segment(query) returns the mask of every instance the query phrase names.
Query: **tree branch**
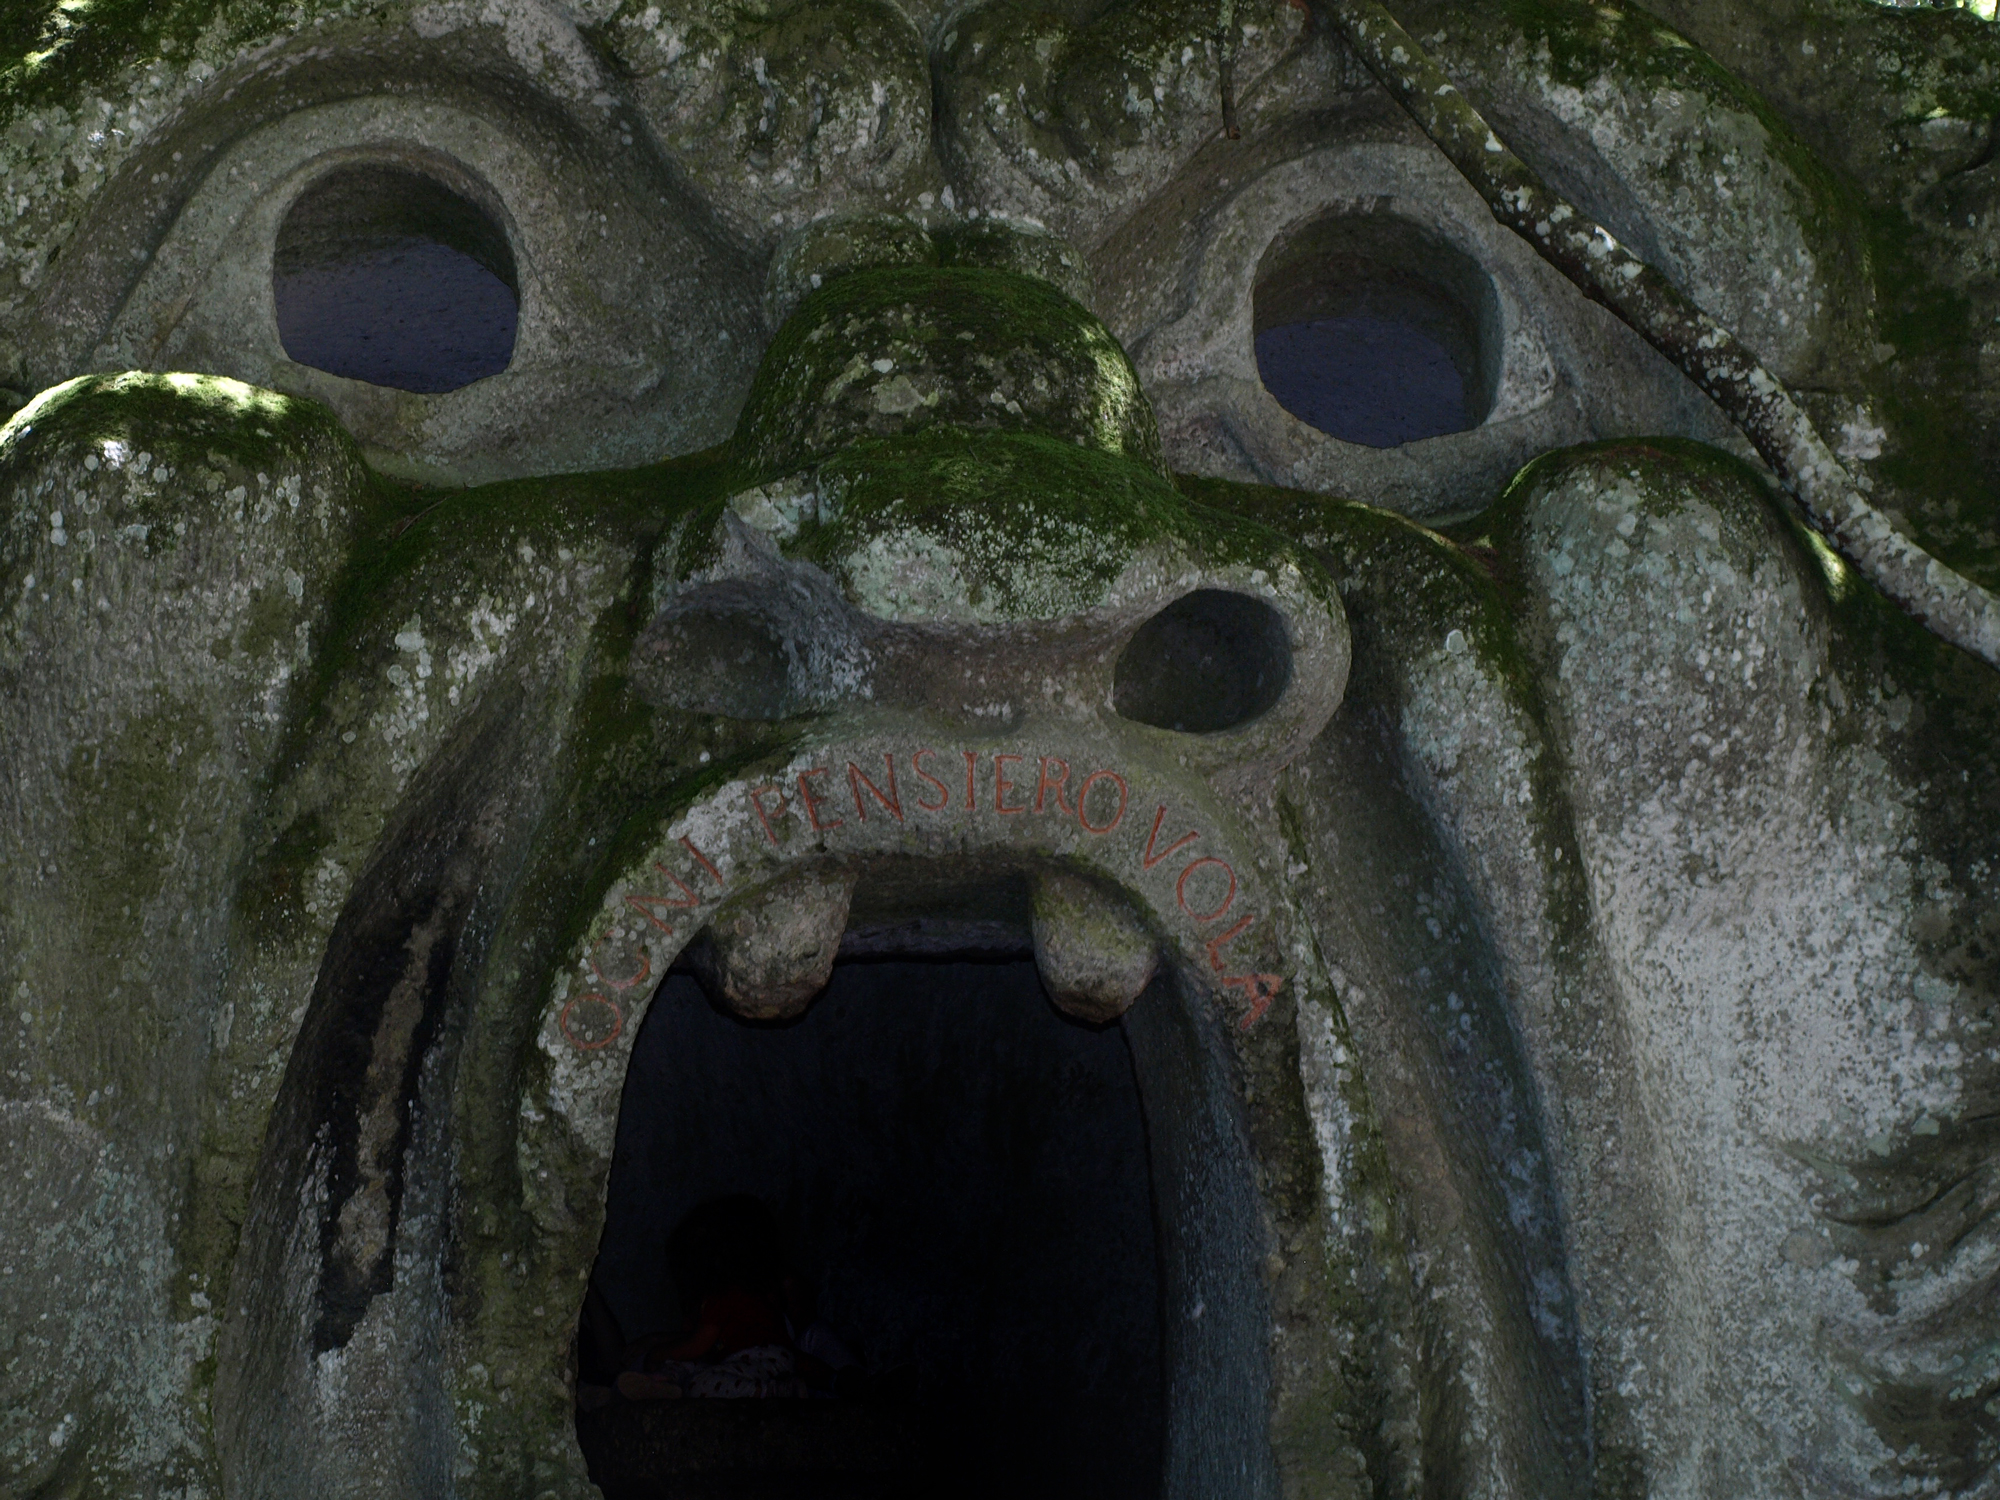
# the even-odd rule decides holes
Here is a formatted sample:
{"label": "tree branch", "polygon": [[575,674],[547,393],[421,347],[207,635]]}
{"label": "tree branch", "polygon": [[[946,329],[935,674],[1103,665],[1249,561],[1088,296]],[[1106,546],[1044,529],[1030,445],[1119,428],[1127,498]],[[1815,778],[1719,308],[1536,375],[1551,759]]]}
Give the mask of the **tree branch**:
{"label": "tree branch", "polygon": [[1505,144],[1473,106],[1378,0],[1319,0],[1325,13],[1364,63],[1483,197],[1497,220],[1522,237],[1587,295],[1610,309],[1707,393],[1744,434],[1820,533],[1881,591],[1936,635],[2000,668],[2000,599],[1938,560],[1894,527],[1867,499],[1787,389],[1734,334],[1704,312],[1660,271],[1631,253],[1554,191]]}
{"label": "tree branch", "polygon": [[1232,141],[1240,138],[1234,91],[1234,71],[1236,36],[1236,0],[1220,0],[1215,37],[1218,59],[1218,77],[1224,136]]}

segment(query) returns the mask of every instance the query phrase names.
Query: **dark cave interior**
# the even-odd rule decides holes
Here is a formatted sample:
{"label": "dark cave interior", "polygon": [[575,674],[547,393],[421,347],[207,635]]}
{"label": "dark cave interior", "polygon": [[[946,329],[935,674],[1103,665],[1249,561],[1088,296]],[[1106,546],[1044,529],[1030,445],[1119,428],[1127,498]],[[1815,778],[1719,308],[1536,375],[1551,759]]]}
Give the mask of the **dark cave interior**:
{"label": "dark cave interior", "polygon": [[948,1483],[954,1494],[1138,1499],[1158,1493],[1164,1422],[1161,1286],[1145,1118],[1124,1027],[1084,1027],[1053,1010],[1030,961],[846,961],[804,1017],[779,1025],[745,1023],[712,1006],[695,980],[676,973],[663,984],[637,1036],[625,1084],[595,1283],[627,1339],[678,1331],[686,1316],[667,1268],[667,1240],[693,1207],[728,1194],[752,1194],[776,1215],[789,1268],[816,1287],[820,1313],[872,1373],[894,1372],[902,1399],[624,1401],[579,1417],[579,1434],[609,1494],[648,1495],[886,1495]]}

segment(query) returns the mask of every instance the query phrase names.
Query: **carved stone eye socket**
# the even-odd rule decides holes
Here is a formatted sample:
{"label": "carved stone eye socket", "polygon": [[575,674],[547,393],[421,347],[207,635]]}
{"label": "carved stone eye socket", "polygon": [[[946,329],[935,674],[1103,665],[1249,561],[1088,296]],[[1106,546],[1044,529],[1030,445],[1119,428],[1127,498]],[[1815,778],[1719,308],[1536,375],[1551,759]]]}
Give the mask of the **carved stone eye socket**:
{"label": "carved stone eye socket", "polygon": [[1336,438],[1373,447],[1387,447],[1479,426],[1492,407],[1500,366],[1499,312],[1491,280],[1472,259],[1417,225],[1387,213],[1341,213],[1313,221],[1275,243],[1259,268],[1252,313],[1259,373],[1268,391],[1293,415]]}
{"label": "carved stone eye socket", "polygon": [[1122,717],[1160,728],[1189,733],[1212,733],[1241,726],[1270,710],[1283,694],[1291,675],[1291,647],[1284,619],[1267,603],[1243,593],[1203,588],[1182,596],[1143,624],[1127,643],[1114,669],[1113,706]]}
{"label": "carved stone eye socket", "polygon": [[396,167],[368,165],[337,169],[316,181],[294,203],[280,231],[274,259],[273,283],[280,337],[293,361],[348,378],[425,394],[444,393],[506,369],[514,348],[520,293],[514,257],[506,234],[482,208],[428,176]]}

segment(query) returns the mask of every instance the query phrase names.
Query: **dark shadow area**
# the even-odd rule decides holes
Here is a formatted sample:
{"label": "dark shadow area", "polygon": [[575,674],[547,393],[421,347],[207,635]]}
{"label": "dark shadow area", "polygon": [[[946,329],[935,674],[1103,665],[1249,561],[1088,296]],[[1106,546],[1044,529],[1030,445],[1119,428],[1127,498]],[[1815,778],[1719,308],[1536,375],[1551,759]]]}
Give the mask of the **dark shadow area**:
{"label": "dark shadow area", "polygon": [[1279,403],[1304,422],[1345,441],[1378,448],[1477,427],[1491,409],[1499,371],[1498,307],[1489,278],[1469,257],[1413,223],[1382,213],[1342,213],[1316,220],[1276,241],[1260,267],[1254,302],[1255,346],[1260,378]]}
{"label": "dark shadow area", "polygon": [[1114,669],[1113,704],[1126,719],[1180,732],[1209,733],[1233,728],[1259,717],[1277,703],[1289,682],[1291,656],[1288,632],[1280,614],[1258,598],[1225,590],[1199,589],[1182,596],[1145,622],[1126,645]]}
{"label": "dark shadow area", "polygon": [[714,1009],[691,978],[670,977],[644,1020],[627,1073],[594,1288],[628,1340],[687,1333],[691,1310],[669,1267],[690,1263],[668,1247],[693,1210],[735,1193],[754,1196],[776,1220],[788,1271],[814,1289],[818,1313],[878,1382],[859,1397],[612,1400],[578,1416],[578,1433],[599,1484],[617,1496],[1026,1495],[1141,1500],[1159,1494],[1165,1405],[1159,1270],[1146,1132],[1124,1029],[1080,1027],[1052,1010],[1031,962],[844,962],[806,1016],[785,1026],[751,1026]]}
{"label": "dark shadow area", "polygon": [[281,341],[292,360],[344,377],[419,393],[444,393],[506,369],[514,349],[520,289],[508,236],[481,207],[427,176],[388,166],[355,166],[332,171],[303,192],[283,221],[274,258],[273,285]]}

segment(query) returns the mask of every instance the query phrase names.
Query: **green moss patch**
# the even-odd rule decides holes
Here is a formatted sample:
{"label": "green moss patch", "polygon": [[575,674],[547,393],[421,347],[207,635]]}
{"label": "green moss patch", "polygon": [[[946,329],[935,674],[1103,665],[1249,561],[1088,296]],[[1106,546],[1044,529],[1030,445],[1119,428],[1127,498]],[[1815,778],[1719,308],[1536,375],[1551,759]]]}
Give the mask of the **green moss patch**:
{"label": "green moss patch", "polygon": [[290,397],[222,377],[182,373],[134,373],[78,377],[43,392],[0,426],[0,465],[32,437],[43,445],[76,446],[119,440],[179,463],[207,459],[266,469],[280,452],[302,453],[325,444],[359,454],[351,438],[330,411],[316,402]]}
{"label": "green moss patch", "polygon": [[921,562],[927,548],[951,556],[946,568],[958,579],[975,611],[1000,617],[1056,617],[1086,609],[1098,601],[1132,554],[1156,539],[1180,539],[1191,527],[1179,494],[1150,471],[1103,453],[1048,438],[936,429],[909,439],[856,445],[818,471],[822,491],[839,497],[832,519],[808,526],[788,551],[825,567],[852,587],[873,562],[890,569]]}
{"label": "green moss patch", "polygon": [[0,122],[24,108],[46,103],[73,101],[137,64],[192,51],[205,34],[222,56],[241,52],[261,40],[295,31],[320,15],[347,6],[317,4],[307,0],[130,0],[0,0]]}
{"label": "green moss patch", "polygon": [[1078,443],[1158,469],[1161,463],[1154,417],[1126,353],[1099,320],[1040,277],[986,267],[880,267],[843,276],[807,298],[774,340],[754,382],[733,442],[743,481],[751,484],[807,467],[856,441],[950,425],[980,431],[1034,432]]}
{"label": "green moss patch", "polygon": [[723,450],[710,451],[634,470],[505,481],[469,489],[440,492],[385,483],[371,532],[361,543],[334,599],[329,648],[321,657],[311,702],[321,706],[332,683],[352,667],[356,641],[370,634],[411,600],[439,588],[444,598],[478,592],[484,572],[504,567],[522,544],[554,551],[577,537],[607,533],[624,536],[645,556],[674,522],[718,501],[730,478]]}
{"label": "green moss patch", "polygon": [[[1192,504],[1151,470],[1098,450],[1043,436],[940,427],[905,437],[854,444],[814,471],[818,510],[785,545],[786,553],[824,568],[869,609],[904,618],[1057,619],[1101,606],[1116,579],[1149,548],[1221,565],[1270,566],[1298,556],[1280,533],[1230,512]],[[1307,563],[1308,584],[1331,595],[1332,584]]]}
{"label": "green moss patch", "polygon": [[1880,336],[1895,352],[1869,376],[1877,416],[1889,435],[1872,471],[1892,488],[1874,499],[1898,512],[1918,541],[1944,561],[1989,589],[2000,589],[2000,431],[1972,400],[1980,387],[1979,345],[1993,336],[1991,296],[1979,302],[1966,289],[1938,275],[1938,262],[1951,249],[1902,207],[1879,209],[1871,218]]}

